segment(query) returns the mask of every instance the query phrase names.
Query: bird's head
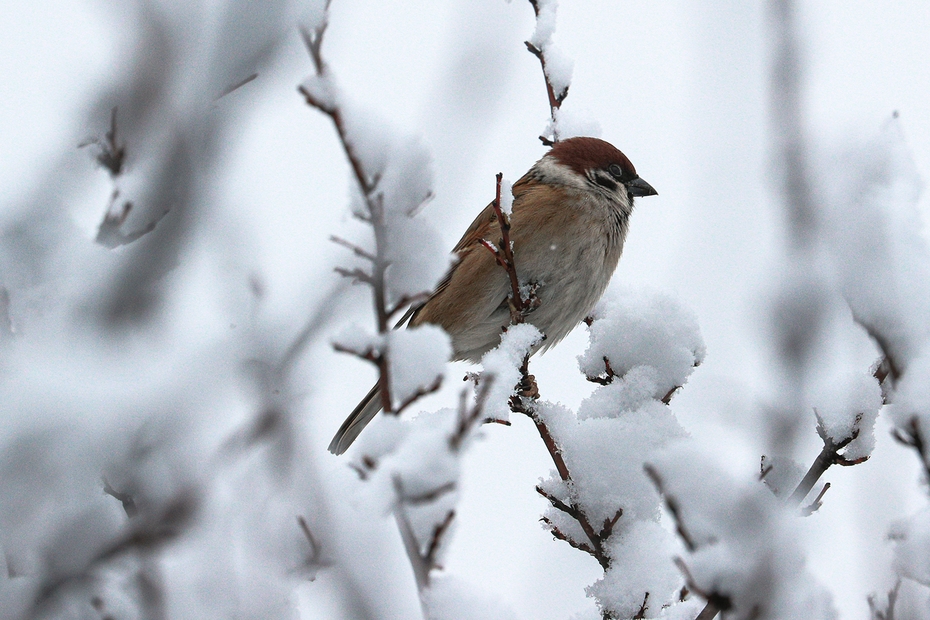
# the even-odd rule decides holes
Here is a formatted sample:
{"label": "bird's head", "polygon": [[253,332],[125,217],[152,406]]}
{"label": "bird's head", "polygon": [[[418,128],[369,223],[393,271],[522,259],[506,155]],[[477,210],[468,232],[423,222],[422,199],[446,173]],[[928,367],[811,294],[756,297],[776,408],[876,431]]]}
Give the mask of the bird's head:
{"label": "bird's head", "polygon": [[632,208],[633,198],[656,195],[656,190],[648,183],[639,177],[632,163],[622,152],[606,141],[589,137],[575,137],[558,142],[551,149],[535,166],[539,180],[544,182],[572,187],[593,192],[621,205],[626,211]]}

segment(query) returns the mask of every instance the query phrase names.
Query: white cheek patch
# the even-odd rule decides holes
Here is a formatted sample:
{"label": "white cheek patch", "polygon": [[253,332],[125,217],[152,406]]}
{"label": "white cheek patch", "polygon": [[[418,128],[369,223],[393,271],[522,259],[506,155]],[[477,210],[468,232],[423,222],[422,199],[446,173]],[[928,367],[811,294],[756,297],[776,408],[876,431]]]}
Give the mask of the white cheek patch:
{"label": "white cheek patch", "polygon": [[534,165],[535,171],[542,180],[549,183],[561,185],[579,189],[587,189],[587,181],[569,168],[559,163],[553,157],[546,155]]}

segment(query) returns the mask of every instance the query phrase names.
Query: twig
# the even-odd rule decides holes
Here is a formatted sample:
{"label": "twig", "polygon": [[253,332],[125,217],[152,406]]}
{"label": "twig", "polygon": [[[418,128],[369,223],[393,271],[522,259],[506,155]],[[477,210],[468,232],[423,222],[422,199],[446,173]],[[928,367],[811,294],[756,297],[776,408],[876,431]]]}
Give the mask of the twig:
{"label": "twig", "polygon": [[644,620],[646,617],[646,611],[648,610],[648,606],[649,592],[646,592],[641,606],[637,613],[632,617],[632,620]]}
{"label": "twig", "polygon": [[442,384],[443,376],[439,374],[436,378],[433,383],[428,386],[418,388],[414,393],[400,403],[394,412],[394,413],[399,414],[416,401],[425,396],[438,391]]}
{"label": "twig", "polygon": [[[339,271],[344,275],[348,275],[368,284],[372,287],[373,298],[379,334],[387,334],[391,317],[397,308],[388,311],[385,275],[389,263],[384,257],[387,244],[387,231],[385,219],[384,196],[378,189],[380,173],[369,174],[365,169],[361,158],[349,139],[342,110],[337,103],[319,99],[308,89],[301,85],[298,89],[308,104],[326,115],[331,119],[363,197],[368,213],[367,221],[372,226],[376,250],[373,255],[341,239],[335,242],[345,245],[358,255],[368,259],[372,264],[372,272],[368,274],[360,270]],[[321,79],[329,79],[329,70],[320,50],[328,23],[328,0],[325,7],[326,14],[320,25],[312,31],[302,28],[301,34],[314,65],[317,76]],[[379,371],[378,384],[382,408],[385,413],[395,413],[390,388],[389,366],[386,356],[382,355],[373,360]]]}
{"label": "twig", "polygon": [[816,458],[806,474],[788,500],[788,504],[799,506],[803,500],[826,470],[833,465],[850,466],[866,462],[868,456],[857,459],[846,459],[838,452],[858,437],[860,431],[859,426],[862,415],[857,415],[850,435],[837,443],[827,434],[823,420],[815,408],[814,412],[818,422],[817,431],[824,444],[822,451]]}
{"label": "twig", "polygon": [[676,531],[684,543],[688,551],[692,553],[697,550],[697,544],[686,528],[681,515],[681,511],[676,499],[666,491],[661,477],[657,470],[650,464],[646,464],[644,467],[645,472],[655,486],[660,495],[664,498],[666,505],[676,524]]}
{"label": "twig", "polygon": [[494,379],[494,375],[487,375],[482,381],[475,399],[474,405],[469,409],[466,405],[467,391],[463,389],[461,394],[458,415],[458,422],[455,430],[449,439],[449,444],[452,451],[456,452],[460,449],[469,433],[481,418]]}
{"label": "twig", "polygon": [[109,483],[107,479],[103,477],[103,492],[108,495],[112,496],[120,502],[127,516],[131,518],[135,516],[138,512],[134,497],[129,493],[116,491]]}
{"label": "twig", "polygon": [[111,111],[111,121],[109,130],[105,134],[104,139],[90,138],[79,144],[78,149],[93,145],[97,146],[100,150],[95,159],[99,165],[107,170],[114,179],[123,173],[126,155],[126,143],[120,143],[117,126],[117,107],[113,107]]}
{"label": "twig", "polygon": [[[544,50],[540,49],[530,42],[524,41],[528,51],[534,55],[539,60],[545,82],[546,89],[550,110],[551,118],[553,122],[553,137],[551,140],[542,135],[538,137],[545,146],[551,146],[560,139],[559,138],[555,124],[557,111],[567,96],[569,88],[567,85],[561,92],[556,93],[546,70],[547,64]],[[538,21],[540,10],[538,0],[529,0],[534,10],[535,17]]]}
{"label": "twig", "polygon": [[500,227],[501,237],[496,246],[487,240],[483,239],[479,240],[482,245],[491,252],[497,262],[507,273],[511,287],[511,291],[508,300],[511,311],[511,324],[519,324],[524,322],[526,313],[531,307],[531,299],[524,300],[522,296],[514,259],[512,243],[510,237],[511,222],[509,216],[501,210],[501,190],[503,173],[496,173],[496,192],[492,207]]}
{"label": "twig", "polygon": [[899,578],[892,589],[888,593],[888,600],[887,607],[883,610],[878,609],[876,602],[876,598],[874,594],[868,596],[867,599],[869,605],[871,620],[894,620],[894,610],[898,595],[903,580]]}
{"label": "twig", "polygon": [[930,456],[928,453],[928,447],[923,437],[918,417],[916,415],[911,417],[907,424],[903,427],[896,427],[892,432],[893,438],[900,443],[913,449],[916,451],[925,470],[925,474],[928,480],[930,480]]}
{"label": "twig", "polygon": [[695,593],[706,600],[708,602],[698,616],[696,620],[712,620],[719,612],[729,610],[732,606],[732,602],[729,597],[715,592],[708,592],[697,586],[689,569],[685,563],[680,557],[675,557],[674,562],[684,576],[687,589]]}
{"label": "twig", "polygon": [[256,79],[259,75],[258,73],[254,73],[232,85],[226,88],[216,97],[214,101],[217,101],[228,95]]}
{"label": "twig", "polygon": [[565,534],[546,517],[541,517],[540,521],[546,524],[550,527],[550,531],[555,538],[567,542],[570,546],[596,557],[596,551],[591,546],[581,542],[579,542]]}
{"label": "twig", "polygon": [[322,548],[320,544],[313,535],[306,521],[303,516],[298,516],[297,520],[302,532],[309,542],[311,549],[311,554],[307,562],[308,565],[314,565],[318,564]]}
{"label": "twig", "polygon": [[418,588],[420,592],[429,587],[431,571],[437,567],[436,558],[443,536],[448,530],[455,516],[454,510],[449,510],[444,520],[435,526],[425,553],[421,553],[419,544],[405,508],[408,501],[403,493],[402,484],[398,475],[393,476],[394,486],[398,499],[394,509],[395,516],[404,546],[413,569]]}
{"label": "twig", "polygon": [[[605,522],[605,526],[600,533],[595,531],[587,516],[581,508],[574,504],[567,505],[537,486],[537,491],[552,503],[554,507],[573,517],[577,522],[591,543],[590,547],[586,546],[585,550],[593,556],[605,570],[609,567],[610,561],[604,549],[604,544],[609,536],[619,516],[612,520]],[[571,476],[567,466],[548,428],[538,415],[533,414],[529,415],[533,420],[562,480],[571,484]],[[617,513],[622,516],[622,508]]]}
{"label": "twig", "polygon": [[831,485],[828,481],[821,490],[816,499],[809,505],[803,508],[802,509],[802,515],[807,517],[811,515],[822,507],[822,498],[831,486]]}

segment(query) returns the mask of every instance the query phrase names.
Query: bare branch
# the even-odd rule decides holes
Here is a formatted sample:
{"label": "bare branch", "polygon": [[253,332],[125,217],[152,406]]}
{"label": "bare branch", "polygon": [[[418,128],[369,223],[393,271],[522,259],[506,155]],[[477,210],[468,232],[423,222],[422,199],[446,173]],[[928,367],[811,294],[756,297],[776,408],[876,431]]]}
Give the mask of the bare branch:
{"label": "bare branch", "polygon": [[494,375],[486,375],[483,379],[476,395],[474,404],[469,410],[466,405],[467,391],[463,390],[461,394],[458,415],[458,423],[454,432],[449,439],[450,448],[455,452],[460,449],[469,433],[481,417],[494,379]]}
{"label": "bare branch", "polygon": [[113,107],[111,111],[111,121],[109,129],[102,140],[98,138],[90,138],[79,144],[78,149],[93,145],[99,147],[99,152],[94,158],[100,166],[108,170],[112,178],[120,176],[124,170],[126,154],[126,143],[120,143],[117,126],[117,107]]}
{"label": "bare branch", "polygon": [[330,241],[351,250],[356,255],[366,259],[374,263],[379,260],[376,256],[365,250],[359,246],[347,240],[331,234]]}
{"label": "bare branch", "polygon": [[374,281],[371,275],[359,268],[355,268],[350,270],[342,267],[335,267],[334,270],[341,276],[352,279],[354,284],[359,282],[370,285],[373,285]]}
{"label": "bare branch", "polygon": [[253,73],[247,77],[237,82],[223,90],[215,99],[214,101],[217,101],[228,95],[249,83],[253,81],[258,77],[259,73]]}
{"label": "bare branch", "polygon": [[798,486],[788,499],[788,503],[795,506],[800,506],[803,500],[826,470],[833,465],[850,466],[862,463],[868,460],[867,456],[852,460],[844,458],[839,452],[859,436],[859,424],[863,414],[857,415],[850,435],[837,443],[827,434],[823,420],[815,408],[814,413],[818,420],[817,431],[825,445]]}
{"label": "bare branch", "polygon": [[413,394],[399,404],[394,413],[399,414],[416,401],[425,396],[438,391],[441,386],[443,378],[442,375],[436,377],[433,383],[428,386],[418,388]]}
{"label": "bare branch", "polygon": [[681,515],[681,511],[676,499],[666,491],[661,477],[658,471],[650,464],[646,464],[644,467],[645,472],[655,486],[660,495],[664,498],[666,505],[676,524],[676,530],[689,552],[695,552],[698,547],[695,541],[686,528]]}

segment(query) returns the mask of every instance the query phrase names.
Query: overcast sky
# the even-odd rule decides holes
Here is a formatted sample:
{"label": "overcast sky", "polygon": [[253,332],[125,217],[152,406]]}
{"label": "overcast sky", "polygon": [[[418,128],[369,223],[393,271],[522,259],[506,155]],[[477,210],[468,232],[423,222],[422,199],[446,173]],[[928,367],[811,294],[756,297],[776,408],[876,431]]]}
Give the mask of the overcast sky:
{"label": "overcast sky", "polygon": [[[782,223],[768,142],[767,21],[762,2],[689,0],[565,2],[560,8],[555,41],[576,64],[566,112],[599,123],[601,136],[621,149],[660,195],[638,201],[624,255],[612,286],[646,286],[676,294],[697,313],[709,353],[672,406],[683,426],[737,475],[752,475],[764,450],[760,419],[773,388],[767,302],[774,267],[781,258]],[[545,151],[536,137],[544,131],[548,110],[538,63],[522,46],[533,30],[532,9],[523,0],[395,1],[334,0],[324,51],[347,96],[401,133],[419,135],[434,155],[435,198],[425,210],[450,248],[493,193],[495,172],[516,181]],[[255,273],[267,288],[262,314],[270,324],[297,329],[318,291],[334,279],[331,268],[342,255],[327,236],[361,234],[347,214],[349,178],[329,121],[305,106],[295,88],[312,70],[294,27],[278,61],[232,96],[247,111],[228,150],[207,237],[198,244],[194,278],[203,297],[181,304],[191,324],[204,325],[205,338],[222,338],[236,294]],[[0,52],[0,176],[5,209],[36,188],[59,157],[91,160],[73,146],[92,131],[87,119],[89,100],[121,72],[129,40],[114,4],[100,0],[4,0]],[[875,135],[896,112],[922,178],[930,177],[930,2],[801,2],[806,122],[811,146],[823,150]],[[596,561],[551,538],[536,522],[545,504],[532,489],[551,464],[528,421],[516,420],[513,428],[489,428],[467,459],[464,494],[447,570],[505,598],[524,618],[563,619],[591,605],[582,589],[601,574]],[[876,455],[868,464],[827,474],[834,486],[808,528],[811,540],[824,540],[809,557],[813,572],[833,591],[844,618],[866,618],[865,594],[887,587],[890,554],[884,536],[889,521],[909,514],[925,502],[913,455],[889,441],[887,425],[879,421]],[[335,428],[367,390],[374,375],[356,360],[338,356],[323,344],[312,351],[307,363],[320,365],[306,404],[323,468],[336,478],[349,474],[344,463],[322,451]],[[543,396],[575,407],[592,388],[577,374],[575,358],[587,344],[583,328],[533,364]],[[90,240],[110,190],[103,172],[71,209],[72,220]],[[865,336],[853,334],[824,355],[867,368],[876,355]],[[341,309],[347,320],[369,320],[362,290]],[[423,407],[448,406],[459,386],[451,385]],[[806,450],[796,458],[811,460],[819,450],[812,420]],[[930,215],[930,198],[919,203],[925,222]]]}

